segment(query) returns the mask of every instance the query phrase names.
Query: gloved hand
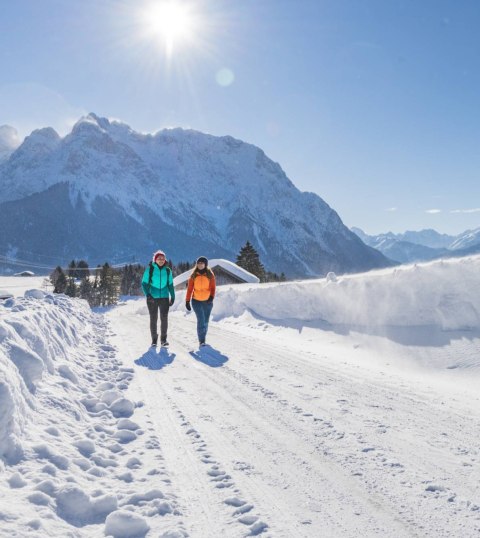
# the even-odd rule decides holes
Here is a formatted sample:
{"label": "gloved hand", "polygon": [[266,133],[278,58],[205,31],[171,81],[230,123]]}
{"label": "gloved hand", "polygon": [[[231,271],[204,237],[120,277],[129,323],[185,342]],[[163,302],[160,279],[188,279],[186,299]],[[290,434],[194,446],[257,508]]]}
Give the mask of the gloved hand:
{"label": "gloved hand", "polygon": [[191,311],[191,306],[190,301],[186,301],[185,305],[187,310],[190,311]]}
{"label": "gloved hand", "polygon": [[169,302],[169,306],[173,306],[175,299],[173,298],[171,298]]}
{"label": "gloved hand", "polygon": [[149,301],[153,300],[153,296],[151,294],[147,294],[147,301]]}
{"label": "gloved hand", "polygon": [[213,301],[214,297],[210,295],[206,302],[209,303],[213,303]]}

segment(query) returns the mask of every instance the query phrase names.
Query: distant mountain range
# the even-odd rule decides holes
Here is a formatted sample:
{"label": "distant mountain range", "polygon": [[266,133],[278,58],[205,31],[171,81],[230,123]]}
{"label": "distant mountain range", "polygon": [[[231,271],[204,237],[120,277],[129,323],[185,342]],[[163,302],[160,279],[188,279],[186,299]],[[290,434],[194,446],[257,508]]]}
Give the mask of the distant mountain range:
{"label": "distant mountain range", "polygon": [[402,263],[406,263],[436,259],[443,257],[459,257],[471,254],[480,253],[480,228],[466,231],[456,236],[442,234],[430,229],[419,231],[408,231],[402,234],[394,234],[390,232],[373,236],[367,235],[359,228],[352,228],[352,231],[358,235],[364,243],[378,250],[390,259]]}
{"label": "distant mountain range", "polygon": [[266,268],[292,277],[323,275],[328,271],[353,272],[392,265],[384,255],[365,244],[343,224],[337,213],[315,194],[299,191],[285,174],[279,165],[268,158],[261,149],[228,136],[218,137],[190,130],[166,129],[154,134],[142,134],[134,131],[128,125],[89,114],[79,120],[68,135],[62,138],[51,128],[36,130],[17,148],[13,143],[15,136],[11,128],[4,127],[0,137],[3,156],[0,160],[0,255],[39,263],[47,259],[61,262],[84,257],[92,266],[102,262],[148,261],[155,249],[162,248],[174,262],[195,259],[198,255],[235,260],[240,248],[248,240],[256,247]]}

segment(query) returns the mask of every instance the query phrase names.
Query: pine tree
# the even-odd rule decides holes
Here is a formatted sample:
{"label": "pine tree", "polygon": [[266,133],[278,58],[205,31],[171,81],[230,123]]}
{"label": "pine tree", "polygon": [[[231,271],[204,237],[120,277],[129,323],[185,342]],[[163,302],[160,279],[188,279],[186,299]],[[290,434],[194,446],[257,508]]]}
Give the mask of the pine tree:
{"label": "pine tree", "polygon": [[180,262],[175,266],[173,268],[173,275],[174,277],[187,271],[192,269],[195,265],[195,262]]}
{"label": "pine tree", "polygon": [[77,279],[81,280],[85,277],[90,275],[89,267],[88,263],[84,260],[80,260],[77,265],[76,275],[75,275]]}
{"label": "pine tree", "polygon": [[245,245],[241,249],[237,257],[236,263],[241,267],[259,278],[261,282],[265,281],[265,269],[261,261],[258,253],[251,243],[248,240]]}
{"label": "pine tree", "polygon": [[124,266],[120,272],[120,291],[121,295],[134,295],[132,296],[142,295],[141,282],[145,268],[139,264],[135,265],[128,265]]}
{"label": "pine tree", "polygon": [[93,286],[91,281],[89,275],[85,275],[81,280],[78,292],[81,299],[87,300],[91,307],[95,305],[91,302],[94,302],[93,291]]}
{"label": "pine tree", "polygon": [[77,297],[78,293],[77,294],[78,290],[77,287],[75,283],[75,280],[73,276],[72,276],[67,279],[67,285],[64,293],[72,298]]}
{"label": "pine tree", "polygon": [[121,278],[120,291],[121,295],[129,295],[131,283],[131,273],[132,273],[131,269],[131,265],[127,265],[122,268],[121,273]]}
{"label": "pine tree", "polygon": [[279,276],[278,274],[274,272],[266,271],[265,276],[265,282],[282,282],[287,280],[285,274],[282,272]]}
{"label": "pine tree", "polygon": [[50,274],[50,279],[54,287],[54,293],[64,293],[67,286],[67,279],[65,274],[60,266],[57,266],[55,270]]}
{"label": "pine tree", "polygon": [[95,275],[92,287],[91,295],[91,299],[89,303],[91,307],[96,307],[100,305],[99,279],[99,278],[101,267],[100,268],[99,264],[95,270]]}
{"label": "pine tree", "polygon": [[74,278],[76,277],[76,264],[75,260],[73,260],[68,264],[67,274],[69,277]]}
{"label": "pine tree", "polygon": [[119,291],[120,286],[119,277],[107,262],[100,268],[99,275],[99,281],[98,285],[99,297],[99,303],[101,306],[105,306],[118,303]]}

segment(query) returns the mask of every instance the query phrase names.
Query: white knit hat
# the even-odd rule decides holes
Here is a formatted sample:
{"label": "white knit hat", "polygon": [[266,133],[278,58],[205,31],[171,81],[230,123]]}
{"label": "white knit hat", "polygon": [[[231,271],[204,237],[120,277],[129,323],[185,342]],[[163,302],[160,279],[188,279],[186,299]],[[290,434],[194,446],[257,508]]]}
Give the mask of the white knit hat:
{"label": "white knit hat", "polygon": [[161,255],[163,255],[166,259],[166,257],[165,253],[161,250],[157,250],[153,255],[153,262],[155,263],[157,257]]}

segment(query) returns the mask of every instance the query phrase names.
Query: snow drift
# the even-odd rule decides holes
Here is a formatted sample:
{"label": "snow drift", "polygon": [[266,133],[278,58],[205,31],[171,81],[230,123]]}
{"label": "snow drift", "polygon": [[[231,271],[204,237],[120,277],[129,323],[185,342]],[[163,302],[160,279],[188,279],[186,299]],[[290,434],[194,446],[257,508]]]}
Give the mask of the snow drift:
{"label": "snow drift", "polygon": [[333,324],[360,326],[400,326],[404,327],[431,326],[446,330],[480,329],[480,288],[478,281],[480,270],[480,255],[456,260],[444,260],[421,265],[405,266],[397,268],[355,275],[317,280],[260,285],[245,285],[219,288],[213,313],[214,320],[243,314],[246,310],[259,317],[272,320],[324,321]]}

